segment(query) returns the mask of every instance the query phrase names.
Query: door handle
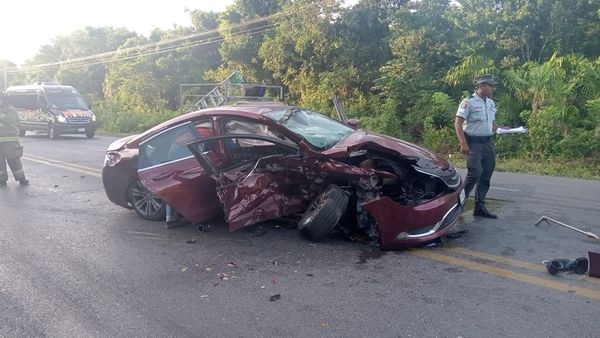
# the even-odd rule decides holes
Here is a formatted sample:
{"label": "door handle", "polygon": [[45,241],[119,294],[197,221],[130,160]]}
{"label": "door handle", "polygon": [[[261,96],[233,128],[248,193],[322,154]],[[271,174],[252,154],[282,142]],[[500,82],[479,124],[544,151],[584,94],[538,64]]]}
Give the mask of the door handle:
{"label": "door handle", "polygon": [[157,181],[165,179],[172,176],[175,173],[173,172],[164,172],[160,174],[159,175],[152,178],[153,181]]}

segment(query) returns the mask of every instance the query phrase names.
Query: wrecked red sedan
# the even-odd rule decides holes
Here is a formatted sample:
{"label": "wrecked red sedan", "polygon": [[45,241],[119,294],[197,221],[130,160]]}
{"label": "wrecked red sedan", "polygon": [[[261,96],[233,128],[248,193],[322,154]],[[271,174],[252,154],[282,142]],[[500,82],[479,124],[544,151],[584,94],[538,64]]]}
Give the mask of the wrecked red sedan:
{"label": "wrecked red sedan", "polygon": [[[257,223],[288,216],[297,216],[299,230],[313,240],[321,240],[336,227],[347,233],[362,233],[385,249],[422,244],[444,235],[456,222],[461,212],[464,199],[461,177],[451,164],[419,146],[393,138],[356,129],[312,111],[280,104],[256,102],[206,109],[174,118],[140,135],[115,143],[109,149],[103,172],[104,188],[137,184],[137,177],[124,169],[135,162],[142,185],[174,208],[192,223],[202,223],[222,215],[232,231]],[[110,177],[120,177],[121,183],[111,184]],[[130,165],[119,166],[122,158],[129,159]],[[115,193],[106,189],[110,199]]]}

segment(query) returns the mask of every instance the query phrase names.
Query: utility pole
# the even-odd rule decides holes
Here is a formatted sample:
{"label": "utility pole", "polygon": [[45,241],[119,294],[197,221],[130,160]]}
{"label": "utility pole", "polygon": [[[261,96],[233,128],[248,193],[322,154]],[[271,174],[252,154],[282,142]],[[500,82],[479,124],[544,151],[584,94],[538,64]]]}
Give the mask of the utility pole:
{"label": "utility pole", "polygon": [[3,92],[5,92],[7,87],[7,70],[6,61],[4,58],[3,63]]}

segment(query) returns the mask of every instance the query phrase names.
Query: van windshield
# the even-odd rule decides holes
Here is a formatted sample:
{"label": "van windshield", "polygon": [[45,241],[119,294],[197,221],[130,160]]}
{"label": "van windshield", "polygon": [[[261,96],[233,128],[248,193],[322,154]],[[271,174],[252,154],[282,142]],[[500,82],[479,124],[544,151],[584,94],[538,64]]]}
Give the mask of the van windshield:
{"label": "van windshield", "polygon": [[48,102],[48,106],[53,109],[79,109],[88,110],[87,105],[84,100],[80,95],[71,92],[61,91],[55,92],[47,92],[46,95]]}

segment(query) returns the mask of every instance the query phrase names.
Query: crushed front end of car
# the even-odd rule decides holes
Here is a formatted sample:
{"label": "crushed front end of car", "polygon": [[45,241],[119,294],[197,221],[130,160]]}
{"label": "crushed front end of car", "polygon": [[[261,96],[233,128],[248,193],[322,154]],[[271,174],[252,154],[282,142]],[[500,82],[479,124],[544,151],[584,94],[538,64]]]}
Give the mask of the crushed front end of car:
{"label": "crushed front end of car", "polygon": [[328,177],[334,183],[345,187],[353,197],[347,212],[355,214],[356,224],[352,226],[352,217],[346,217],[344,222],[339,223],[341,227],[355,227],[364,232],[373,242],[377,242],[383,248],[392,249],[420,245],[436,239],[446,234],[456,223],[463,209],[464,197],[463,182],[455,168],[445,160],[424,149],[403,141],[359,131],[358,135],[352,136],[326,152],[336,164],[323,167]]}

